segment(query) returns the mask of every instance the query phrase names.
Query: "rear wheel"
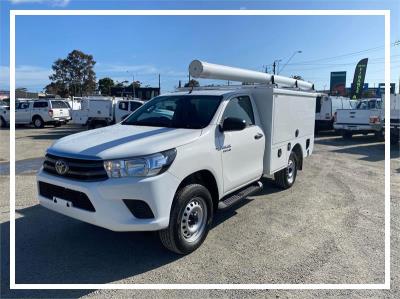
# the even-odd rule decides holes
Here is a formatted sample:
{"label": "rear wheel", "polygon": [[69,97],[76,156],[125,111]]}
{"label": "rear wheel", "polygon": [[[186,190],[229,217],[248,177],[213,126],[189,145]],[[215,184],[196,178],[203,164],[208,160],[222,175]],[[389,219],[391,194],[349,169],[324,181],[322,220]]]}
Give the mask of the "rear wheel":
{"label": "rear wheel", "polygon": [[274,175],[275,179],[275,183],[280,187],[284,189],[287,189],[291,187],[294,183],[296,179],[297,173],[297,157],[295,153],[293,152],[292,151],[289,157],[288,164],[286,168],[281,170]]}
{"label": "rear wheel", "polygon": [[390,139],[390,143],[393,145],[395,145],[399,143],[400,139],[400,134],[391,134]]}
{"label": "rear wheel", "polygon": [[7,124],[3,117],[0,117],[0,127],[4,128],[8,125]]}
{"label": "rear wheel", "polygon": [[37,116],[33,118],[33,124],[35,128],[43,128],[44,126],[44,122],[42,118],[39,116]]}
{"label": "rear wheel", "polygon": [[212,203],[212,199],[209,191],[204,186],[197,184],[191,184],[182,188],[176,195],[172,206],[169,225],[166,229],[159,231],[159,236],[162,243],[167,249],[179,254],[187,254],[192,252],[198,248],[203,242],[207,235],[211,225],[213,216]]}
{"label": "rear wheel", "polygon": [[374,132],[375,137],[380,141],[384,141],[385,140],[384,136],[384,132],[385,131],[382,130]]}

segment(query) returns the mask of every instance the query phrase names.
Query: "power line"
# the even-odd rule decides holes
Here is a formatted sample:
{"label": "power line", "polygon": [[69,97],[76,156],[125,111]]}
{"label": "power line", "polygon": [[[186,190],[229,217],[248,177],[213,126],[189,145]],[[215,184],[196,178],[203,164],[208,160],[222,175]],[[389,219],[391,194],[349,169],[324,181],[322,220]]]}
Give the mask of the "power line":
{"label": "power line", "polygon": [[[296,64],[309,63],[327,60],[332,60],[339,59],[344,57],[356,55],[368,52],[375,51],[382,49],[386,46],[383,45],[381,46],[375,47],[363,50],[358,51],[329,57],[321,58],[312,60],[304,61],[296,63]],[[392,43],[391,42],[391,47],[400,45],[400,40],[399,42],[398,40]]]}

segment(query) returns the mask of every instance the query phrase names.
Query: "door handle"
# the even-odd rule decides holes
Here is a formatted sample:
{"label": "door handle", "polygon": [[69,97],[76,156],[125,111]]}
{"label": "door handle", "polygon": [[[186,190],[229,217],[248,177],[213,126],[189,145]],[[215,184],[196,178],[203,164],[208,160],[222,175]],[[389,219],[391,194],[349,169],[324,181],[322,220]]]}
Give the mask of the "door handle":
{"label": "door handle", "polygon": [[259,133],[257,133],[254,137],[256,140],[261,139],[263,136],[263,134]]}

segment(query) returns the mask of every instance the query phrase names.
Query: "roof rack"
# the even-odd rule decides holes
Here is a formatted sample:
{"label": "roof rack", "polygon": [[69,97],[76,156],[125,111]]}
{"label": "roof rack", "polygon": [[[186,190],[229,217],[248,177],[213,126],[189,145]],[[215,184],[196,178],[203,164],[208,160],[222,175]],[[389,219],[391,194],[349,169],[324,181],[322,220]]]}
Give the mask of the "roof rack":
{"label": "roof rack", "polygon": [[[314,90],[314,84],[308,82],[287,77],[243,69],[209,63],[198,60],[193,60],[189,66],[189,72],[192,77],[199,78],[223,80],[236,81],[244,83],[272,84],[307,90]],[[241,85],[247,87],[253,85]]]}

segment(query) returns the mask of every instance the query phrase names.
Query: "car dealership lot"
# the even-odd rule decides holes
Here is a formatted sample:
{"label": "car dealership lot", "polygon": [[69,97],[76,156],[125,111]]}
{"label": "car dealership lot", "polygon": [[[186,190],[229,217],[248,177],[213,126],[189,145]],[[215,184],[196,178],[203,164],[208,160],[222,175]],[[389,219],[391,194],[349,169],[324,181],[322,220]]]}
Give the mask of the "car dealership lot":
{"label": "car dealership lot", "polygon": [[[36,197],[35,172],[40,167],[45,150],[52,142],[63,136],[79,131],[79,127],[65,126],[58,128],[48,127],[44,129],[18,128],[16,132],[16,283],[366,283],[384,283],[384,144],[376,141],[373,136],[356,136],[348,142],[330,132],[316,138],[314,155],[305,160],[304,170],[298,175],[297,182],[290,190],[282,191],[274,186],[271,180],[264,180],[264,189],[261,193],[226,211],[217,213],[214,226],[204,244],[195,252],[187,256],[178,256],[164,249],[159,242],[155,233],[115,233],[52,212],[38,205]],[[18,297],[25,293],[11,292],[7,290],[9,270],[9,215],[8,190],[9,156],[7,151],[9,130],[1,130],[0,186],[4,196],[1,197],[2,257],[2,297]],[[398,147],[391,150],[392,196],[392,279],[398,280],[398,241],[399,222],[398,214],[400,161]],[[58,296],[65,297],[89,295],[93,291],[38,292],[38,296]],[[100,291],[95,294],[109,295],[115,291]]]}

